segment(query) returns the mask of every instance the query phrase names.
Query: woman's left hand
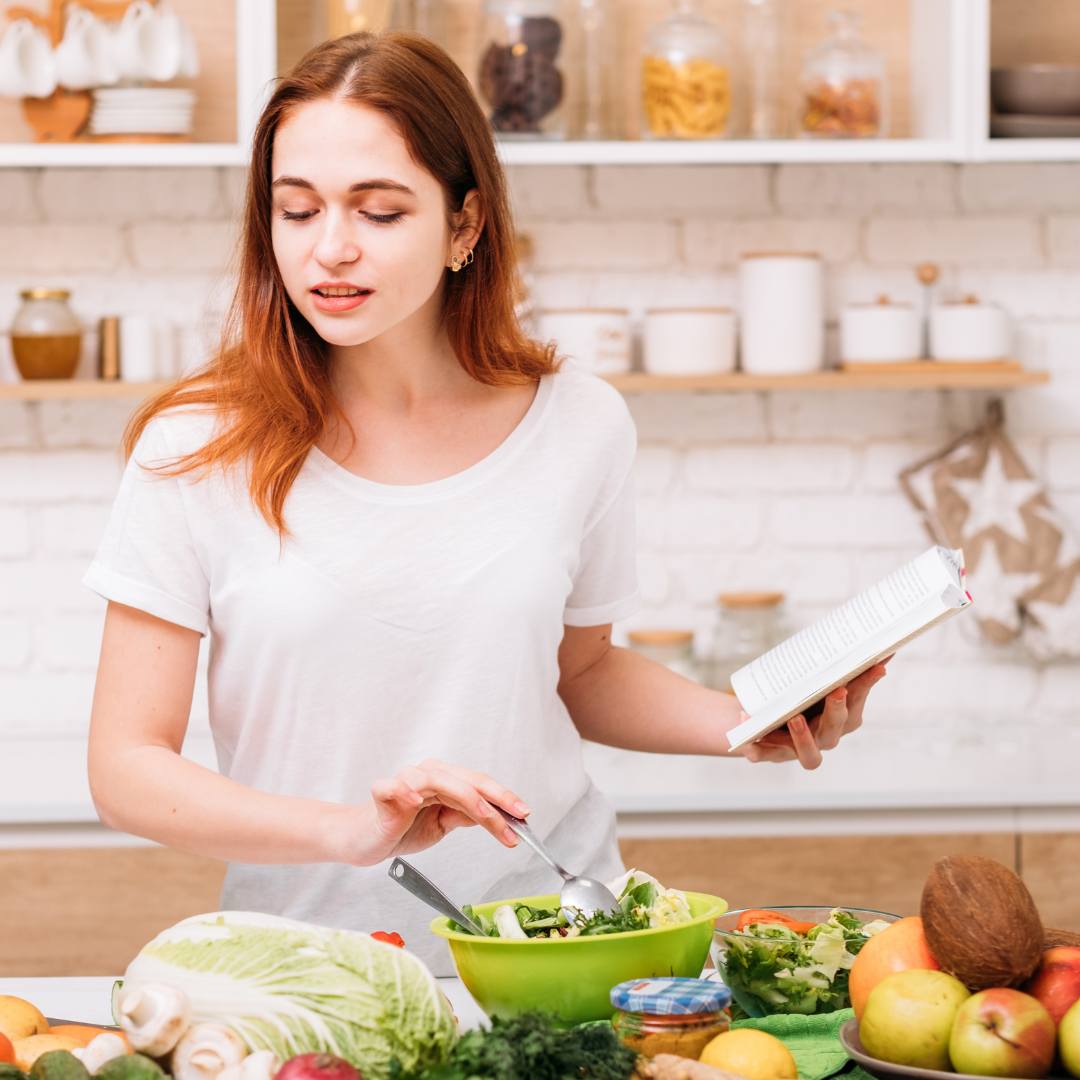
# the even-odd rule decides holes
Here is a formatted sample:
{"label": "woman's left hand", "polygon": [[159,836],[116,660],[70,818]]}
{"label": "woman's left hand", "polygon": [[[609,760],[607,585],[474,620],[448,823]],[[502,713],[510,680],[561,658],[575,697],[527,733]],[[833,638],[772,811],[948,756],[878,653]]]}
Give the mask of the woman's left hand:
{"label": "woman's left hand", "polygon": [[834,749],[843,736],[858,729],[862,723],[865,702],[871,688],[885,676],[889,658],[868,670],[848,684],[830,693],[825,699],[823,712],[809,722],[801,715],[790,719],[786,726],[766,735],[756,742],[735,752],[753,762],[783,762],[797,759],[804,769],[815,770],[822,762],[822,751]]}

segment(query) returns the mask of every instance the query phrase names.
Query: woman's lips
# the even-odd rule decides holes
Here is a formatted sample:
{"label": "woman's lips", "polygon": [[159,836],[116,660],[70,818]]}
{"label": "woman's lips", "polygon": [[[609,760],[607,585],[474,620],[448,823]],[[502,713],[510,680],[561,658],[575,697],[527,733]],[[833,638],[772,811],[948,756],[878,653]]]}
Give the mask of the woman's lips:
{"label": "woman's lips", "polygon": [[314,306],[321,311],[331,313],[348,311],[357,308],[362,304],[373,294],[373,290],[358,290],[349,295],[322,295],[326,291],[331,291],[339,294],[344,293],[347,287],[327,287],[321,286],[310,290]]}

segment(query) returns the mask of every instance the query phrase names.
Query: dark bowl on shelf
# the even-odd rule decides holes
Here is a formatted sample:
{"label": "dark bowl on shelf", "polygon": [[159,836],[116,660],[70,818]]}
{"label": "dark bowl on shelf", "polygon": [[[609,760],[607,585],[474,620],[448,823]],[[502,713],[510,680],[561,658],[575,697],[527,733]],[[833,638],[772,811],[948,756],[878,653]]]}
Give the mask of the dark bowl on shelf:
{"label": "dark bowl on shelf", "polygon": [[990,72],[990,90],[993,107],[1000,113],[1033,116],[1080,116],[1080,65],[1052,64],[1029,64],[995,69]]}

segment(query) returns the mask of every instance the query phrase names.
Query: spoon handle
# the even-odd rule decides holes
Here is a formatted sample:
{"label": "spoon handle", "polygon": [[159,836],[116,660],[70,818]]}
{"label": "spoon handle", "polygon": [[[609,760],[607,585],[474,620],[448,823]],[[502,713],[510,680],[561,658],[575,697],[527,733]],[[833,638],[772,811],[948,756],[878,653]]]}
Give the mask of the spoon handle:
{"label": "spoon handle", "polygon": [[478,936],[485,936],[482,930],[457,907],[425,876],[409,863],[399,857],[393,860],[389,869],[389,876],[413,895],[441,914],[453,920]]}
{"label": "spoon handle", "polygon": [[494,807],[505,820],[512,831],[520,838],[566,881],[572,880],[573,876],[563,869],[554,859],[543,844],[535,835],[525,821],[510,814],[499,806]]}

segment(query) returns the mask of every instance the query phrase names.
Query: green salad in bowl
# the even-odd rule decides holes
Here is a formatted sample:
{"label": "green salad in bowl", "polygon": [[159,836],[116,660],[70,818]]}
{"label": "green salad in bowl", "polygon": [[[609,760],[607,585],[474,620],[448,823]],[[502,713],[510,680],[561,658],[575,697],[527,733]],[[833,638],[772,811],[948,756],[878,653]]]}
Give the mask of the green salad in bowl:
{"label": "green salad in bowl", "polygon": [[791,907],[728,912],[716,921],[714,937],[714,960],[737,1005],[749,1017],[757,1018],[776,1013],[826,1013],[849,1007],[848,980],[850,968],[865,942],[900,917],[857,908]]}

